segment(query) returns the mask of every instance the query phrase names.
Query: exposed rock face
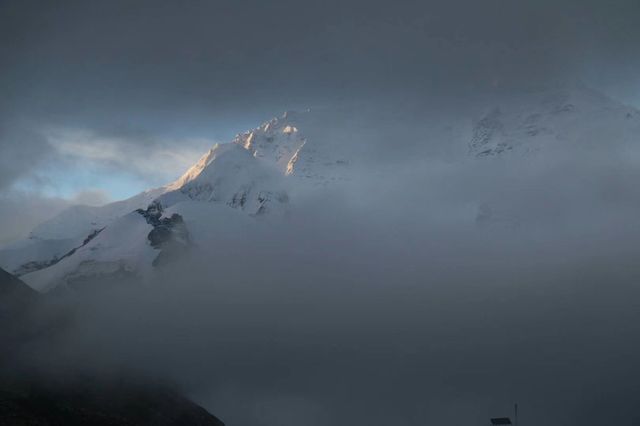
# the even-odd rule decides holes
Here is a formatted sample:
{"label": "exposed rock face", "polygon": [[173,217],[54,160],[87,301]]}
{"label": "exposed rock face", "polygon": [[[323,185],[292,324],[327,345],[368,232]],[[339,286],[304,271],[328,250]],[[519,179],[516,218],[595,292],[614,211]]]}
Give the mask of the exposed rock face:
{"label": "exposed rock face", "polygon": [[52,257],[54,258],[44,261],[30,261],[25,263],[21,265],[16,269],[12,272],[17,276],[20,276],[46,268],[55,264],[61,259],[57,257]]}
{"label": "exposed rock face", "polygon": [[159,201],[153,201],[146,210],[138,209],[137,212],[144,217],[148,224],[153,226],[147,237],[151,246],[161,251],[153,262],[153,266],[158,266],[166,263],[185,252],[190,247],[190,242],[189,233],[181,215],[175,213],[168,217],[162,217],[163,207]]}
{"label": "exposed rock face", "polygon": [[479,157],[498,155],[513,148],[509,145],[504,134],[504,126],[501,120],[501,110],[496,108],[484,117],[474,126],[473,133],[469,146],[470,153],[474,154]]}

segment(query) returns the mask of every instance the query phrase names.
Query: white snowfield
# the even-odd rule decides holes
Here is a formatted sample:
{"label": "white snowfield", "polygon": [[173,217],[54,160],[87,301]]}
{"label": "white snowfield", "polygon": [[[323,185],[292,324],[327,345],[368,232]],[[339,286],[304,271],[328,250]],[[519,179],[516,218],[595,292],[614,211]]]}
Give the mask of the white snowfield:
{"label": "white snowfield", "polygon": [[[351,125],[349,117],[341,112],[339,121],[329,111],[290,112],[273,119],[250,131],[237,135],[231,143],[217,144],[177,180],[163,187],[147,191],[125,200],[99,207],[75,206],[35,228],[28,239],[0,250],[0,267],[19,274],[25,282],[40,291],[48,291],[60,285],[72,287],[84,278],[112,274],[130,274],[144,277],[153,276],[161,252],[167,259],[186,246],[195,247],[211,245],[220,229],[231,226],[246,230],[254,226],[269,226],[260,217],[281,216],[300,193],[313,194],[312,189],[351,180],[355,175],[355,163],[363,157],[358,150],[366,146],[366,141],[349,142],[355,138],[365,139],[371,130]],[[640,136],[640,112],[580,85],[567,88],[520,93],[484,106],[468,125],[458,127],[455,143],[468,153],[458,160],[466,165],[470,158],[506,158],[513,156],[565,153],[620,149],[620,155],[639,155],[627,151]],[[497,206],[483,206],[478,217],[484,223],[490,223],[501,214]],[[623,142],[602,144],[602,140]],[[427,139],[430,135],[415,135]]]}
{"label": "white snowfield", "polygon": [[35,227],[30,234],[30,238],[42,240],[51,240],[67,238],[85,238],[93,231],[103,228],[124,215],[138,208],[146,207],[152,201],[168,189],[163,187],[145,191],[125,200],[113,202],[100,207],[80,205],[73,206],[51,219]]}
{"label": "white snowfield", "polygon": [[76,280],[87,277],[116,273],[144,273],[146,269],[151,268],[151,263],[157,254],[153,248],[147,243],[147,236],[152,228],[141,215],[131,212],[115,220],[95,238],[79,249],[72,255],[49,267],[27,274],[22,277],[33,288],[39,291],[48,291],[60,283],[71,284]]}

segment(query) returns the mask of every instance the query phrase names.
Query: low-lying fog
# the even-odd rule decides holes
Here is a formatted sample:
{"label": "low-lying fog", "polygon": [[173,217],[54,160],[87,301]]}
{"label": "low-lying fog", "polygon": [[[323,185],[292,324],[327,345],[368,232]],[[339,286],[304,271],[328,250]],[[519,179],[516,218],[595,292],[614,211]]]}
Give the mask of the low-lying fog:
{"label": "low-lying fog", "polygon": [[[298,199],[288,217],[269,219],[247,231],[232,224],[209,245],[192,251],[190,256],[160,271],[153,283],[101,283],[99,288],[55,299],[50,304],[71,306],[71,321],[51,339],[31,339],[15,349],[23,365],[56,375],[86,372],[114,375],[128,372],[171,382],[230,425],[287,425],[486,424],[490,416],[512,415],[513,403],[519,402],[521,424],[631,424],[638,419],[640,356],[640,268],[637,261],[640,203],[632,183],[636,173],[618,161],[558,156],[554,159],[532,158],[462,163],[415,162],[395,171],[380,170],[346,184],[341,190],[319,189],[311,196]],[[475,205],[489,204],[499,219],[477,223]]]}

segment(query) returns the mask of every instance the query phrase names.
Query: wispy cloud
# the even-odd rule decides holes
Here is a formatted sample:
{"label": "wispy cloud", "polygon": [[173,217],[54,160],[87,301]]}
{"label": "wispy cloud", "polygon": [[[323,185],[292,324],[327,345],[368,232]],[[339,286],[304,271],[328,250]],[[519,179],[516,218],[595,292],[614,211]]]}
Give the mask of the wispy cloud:
{"label": "wispy cloud", "polygon": [[215,144],[214,140],[200,139],[190,139],[174,140],[164,139],[156,140],[151,143],[146,141],[137,140],[135,136],[122,135],[116,136],[106,135],[87,129],[50,128],[45,131],[45,136],[58,155],[67,160],[80,161],[85,166],[98,167],[107,171],[113,171],[129,173],[145,181],[156,183],[161,181],[166,183],[177,177],[195,162],[201,156],[204,149]]}

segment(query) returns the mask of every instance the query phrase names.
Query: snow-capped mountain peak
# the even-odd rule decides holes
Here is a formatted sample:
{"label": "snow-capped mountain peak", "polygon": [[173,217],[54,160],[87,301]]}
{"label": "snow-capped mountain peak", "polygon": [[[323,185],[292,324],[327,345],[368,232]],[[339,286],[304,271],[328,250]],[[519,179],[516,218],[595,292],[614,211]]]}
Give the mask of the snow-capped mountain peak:
{"label": "snow-capped mountain peak", "polygon": [[170,190],[160,196],[157,201],[164,207],[169,207],[175,204],[188,199],[197,201],[221,203],[233,208],[241,210],[253,215],[263,214],[268,210],[285,203],[288,199],[285,192],[284,176],[276,172],[266,163],[254,157],[251,152],[238,144],[218,144],[212,149],[176,183],[170,186]]}
{"label": "snow-capped mountain peak", "polygon": [[[35,229],[31,239],[0,251],[0,264],[15,273],[20,273],[26,281],[41,290],[48,290],[60,284],[75,285],[87,277],[108,274],[132,274],[145,273],[189,248],[193,241],[189,236],[193,227],[202,229],[192,239],[197,243],[199,238],[215,227],[209,223],[211,218],[200,213],[206,211],[215,211],[218,218],[226,210],[251,218],[286,211],[289,200],[289,190],[293,184],[299,185],[325,183],[331,179],[331,166],[346,164],[333,157],[333,151],[323,145],[322,124],[316,122],[313,144],[309,144],[304,129],[316,119],[304,113],[287,113],[235,138],[231,143],[219,143],[209,150],[177,180],[163,187],[141,193],[126,200],[100,207],[73,207]],[[310,178],[300,180],[293,177]]]}
{"label": "snow-capped mountain peak", "polygon": [[[298,196],[311,188],[351,179],[355,160],[360,170],[371,137],[374,142],[378,128],[349,110],[314,110],[284,114],[236,136],[230,143],[216,144],[179,178],[166,186],[139,194],[129,199],[101,207],[69,209],[57,217],[35,229],[32,238],[0,252],[0,267],[22,274],[25,281],[40,289],[49,289],[61,284],[80,283],[85,276],[113,273],[144,274],[194,246],[205,246],[215,239],[215,230],[230,223],[266,223],[260,217],[279,217]],[[589,149],[626,149],[637,146],[637,136],[640,132],[640,112],[584,87],[522,92],[482,103],[482,111],[470,126],[468,119],[453,140],[456,146],[467,146],[471,157],[507,157],[517,153],[545,152],[552,156],[561,153],[576,155]],[[488,222],[502,215],[499,206],[490,206],[480,212],[479,221]],[[459,161],[466,164],[469,157],[462,154]],[[406,132],[388,133],[391,139]],[[388,117],[383,117],[383,127],[389,126]],[[438,138],[429,133],[424,140]],[[403,143],[398,136],[394,143]]]}
{"label": "snow-capped mountain peak", "polygon": [[281,174],[295,178],[300,178],[312,184],[326,184],[332,181],[348,179],[349,165],[353,159],[344,152],[344,145],[335,142],[345,135],[337,135],[335,130],[331,128],[332,113],[328,111],[311,109],[303,111],[288,111],[279,118],[275,118],[250,131],[237,135],[233,142],[250,151],[254,157],[264,160],[274,166]]}
{"label": "snow-capped mountain peak", "polygon": [[262,159],[276,167],[283,174],[287,174],[291,160],[305,143],[305,136],[291,120],[292,114],[286,114],[279,118],[275,118],[250,131],[237,135],[233,143],[241,146],[245,149],[252,153],[254,157]]}
{"label": "snow-capped mountain peak", "polygon": [[475,122],[468,142],[469,154],[479,157],[492,157],[507,154],[524,154],[570,148],[580,150],[603,147],[602,140],[610,139],[612,135],[616,135],[616,139],[634,138],[640,126],[640,114],[634,108],[626,106],[582,84],[575,84],[558,88],[513,92],[496,100]]}
{"label": "snow-capped mountain peak", "polygon": [[[14,273],[23,274],[51,266],[67,256],[72,251],[80,248],[87,237],[103,229],[129,213],[141,209],[145,209],[156,199],[165,209],[186,200],[220,204],[251,215],[261,215],[269,211],[283,211],[289,198],[287,191],[294,180],[296,184],[324,184],[341,176],[348,163],[330,143],[332,138],[327,136],[327,119],[319,117],[317,113],[307,110],[302,112],[290,112],[266,122],[254,129],[238,135],[229,143],[216,144],[179,178],[165,186],[140,193],[128,199],[99,207],[81,206],[70,207],[55,217],[35,227],[28,239],[0,250],[0,264]],[[308,130],[314,135],[308,139],[306,135]]]}

